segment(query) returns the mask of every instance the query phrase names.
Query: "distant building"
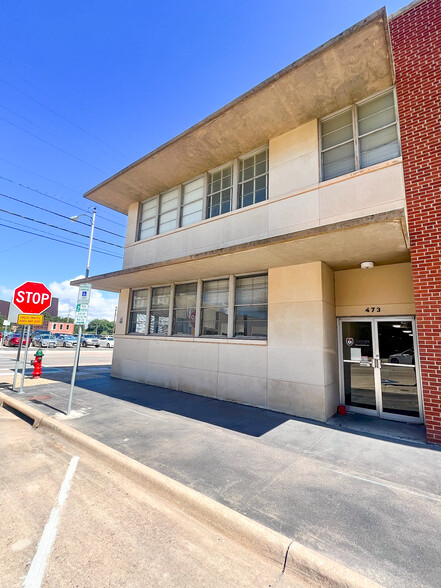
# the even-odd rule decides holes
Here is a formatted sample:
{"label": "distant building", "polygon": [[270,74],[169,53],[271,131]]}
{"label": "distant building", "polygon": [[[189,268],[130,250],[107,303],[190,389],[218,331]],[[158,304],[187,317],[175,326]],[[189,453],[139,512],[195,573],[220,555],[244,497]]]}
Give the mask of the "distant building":
{"label": "distant building", "polygon": [[66,334],[73,335],[74,331],[74,323],[67,323],[50,321],[46,321],[43,325],[43,327],[35,327],[37,328],[41,328],[45,330],[49,330],[53,334]]}
{"label": "distant building", "polygon": [[325,421],[343,404],[347,410],[391,420],[426,424],[428,441],[441,443],[441,302],[440,93],[441,77],[440,0],[415,1],[389,18],[384,8],[376,12],[88,192],[85,197],[128,215],[127,236],[122,270],[88,278],[95,288],[120,292],[112,370],[112,376]]}

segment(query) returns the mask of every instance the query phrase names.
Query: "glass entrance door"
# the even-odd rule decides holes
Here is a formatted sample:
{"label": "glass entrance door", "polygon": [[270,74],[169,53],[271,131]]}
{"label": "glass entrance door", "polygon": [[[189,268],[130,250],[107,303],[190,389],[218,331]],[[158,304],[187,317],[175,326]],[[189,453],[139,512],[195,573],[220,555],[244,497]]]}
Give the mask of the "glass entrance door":
{"label": "glass entrance door", "polygon": [[421,422],[421,406],[416,362],[417,358],[416,351],[413,341],[415,334],[414,319],[401,317],[396,319],[386,318],[366,319],[362,318],[352,319],[340,319],[340,346],[341,400],[351,411],[377,415],[384,418],[407,421]]}

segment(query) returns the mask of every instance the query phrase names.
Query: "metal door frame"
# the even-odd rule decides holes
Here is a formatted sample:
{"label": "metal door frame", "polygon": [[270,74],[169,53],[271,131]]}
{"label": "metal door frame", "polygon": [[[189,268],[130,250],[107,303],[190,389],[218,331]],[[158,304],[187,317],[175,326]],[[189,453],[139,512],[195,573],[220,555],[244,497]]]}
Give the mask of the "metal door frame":
{"label": "metal door frame", "polygon": [[[363,316],[361,317],[341,317],[337,319],[338,327],[338,352],[339,376],[340,404],[345,405],[349,412],[364,414],[373,416],[377,416],[383,419],[405,422],[418,423],[424,423],[424,410],[422,393],[420,363],[417,332],[416,327],[416,321],[414,316],[397,316],[367,317]],[[381,379],[381,366],[377,365],[380,359],[379,349],[378,328],[378,322],[402,322],[400,321],[412,322],[415,369],[419,412],[419,417],[415,417],[396,413],[385,413],[383,409]],[[343,354],[342,329],[343,322],[366,322],[371,324],[372,334],[373,363],[376,407],[376,409],[370,409],[348,405],[345,403]]]}

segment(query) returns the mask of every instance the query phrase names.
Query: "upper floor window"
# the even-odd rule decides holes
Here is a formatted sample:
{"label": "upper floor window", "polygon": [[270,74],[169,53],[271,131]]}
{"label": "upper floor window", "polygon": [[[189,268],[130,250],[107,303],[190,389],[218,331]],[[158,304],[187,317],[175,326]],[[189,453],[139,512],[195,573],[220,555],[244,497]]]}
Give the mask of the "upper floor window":
{"label": "upper floor window", "polygon": [[268,196],[268,148],[246,158],[240,159],[239,164],[238,207],[240,208],[254,204],[266,200]]}
{"label": "upper floor window", "polygon": [[337,114],[322,120],[320,124],[322,160],[322,180],[326,180],[391,159],[400,155],[394,92],[391,90],[381,95],[362,102]]}
{"label": "upper floor window", "polygon": [[241,208],[264,201],[268,198],[268,172],[269,166],[268,155],[269,151],[266,147],[209,172],[202,176],[185,183],[140,203],[139,210],[137,240],[145,239],[202,221],[231,211],[236,208]]}
{"label": "upper floor window", "polygon": [[140,206],[138,237],[139,240],[147,238],[156,235],[156,230],[158,207],[158,198],[153,198],[143,202]]}
{"label": "upper floor window", "polygon": [[159,214],[158,233],[161,234],[177,228],[179,199],[180,193],[180,188],[177,187],[160,195],[159,204]]}
{"label": "upper floor window", "polygon": [[232,208],[232,177],[233,171],[231,163],[221,169],[208,174],[207,208],[207,218],[211,218],[230,211]]}
{"label": "upper floor window", "polygon": [[203,218],[204,184],[204,178],[202,177],[184,184],[183,189],[181,211],[181,222],[180,226],[186,226],[201,221]]}

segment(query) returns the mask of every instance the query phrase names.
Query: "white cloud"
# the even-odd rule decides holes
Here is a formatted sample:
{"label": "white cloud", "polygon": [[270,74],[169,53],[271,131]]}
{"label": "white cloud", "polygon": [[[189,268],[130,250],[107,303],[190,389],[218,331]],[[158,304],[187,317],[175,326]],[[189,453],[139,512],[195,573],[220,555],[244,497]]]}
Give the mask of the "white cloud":
{"label": "white cloud", "polygon": [[[59,298],[59,315],[67,317],[70,310],[70,317],[73,318],[78,295],[78,287],[69,285],[71,281],[82,278],[84,276],[79,276],[60,282],[55,281],[49,284],[49,288],[53,296]],[[115,308],[118,304],[118,295],[110,293],[106,293],[96,290],[92,290],[90,299],[88,321],[95,319],[93,318],[105,319],[112,321],[114,320]]]}
{"label": "white cloud", "polygon": [[12,297],[13,293],[13,290],[0,285],[0,296],[2,300],[10,301]]}

